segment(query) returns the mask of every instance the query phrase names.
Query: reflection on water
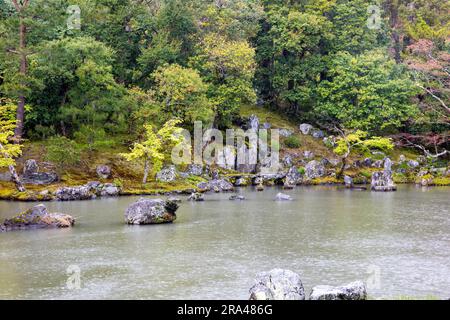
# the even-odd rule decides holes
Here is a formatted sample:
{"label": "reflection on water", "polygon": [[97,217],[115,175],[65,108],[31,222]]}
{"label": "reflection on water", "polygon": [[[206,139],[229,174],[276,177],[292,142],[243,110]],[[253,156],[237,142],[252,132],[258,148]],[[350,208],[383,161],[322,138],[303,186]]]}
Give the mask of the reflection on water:
{"label": "reflection on water", "polygon": [[[424,189],[404,186],[397,193],[378,193],[351,191],[333,187],[306,187],[286,192],[293,196],[293,202],[273,202],[278,189],[268,189],[261,194],[245,188],[241,192],[249,199],[244,202],[228,201],[229,194],[210,194],[204,203],[183,203],[179,209],[177,223],[170,225],[136,227],[123,225],[123,214],[127,206],[136,199],[129,197],[82,202],[60,203],[47,203],[50,210],[72,214],[78,218],[76,227],[69,230],[41,230],[0,234],[0,298],[78,299],[246,299],[256,273],[277,267],[290,269],[300,274],[307,291],[319,284],[341,285],[359,279],[366,281],[374,269],[380,269],[380,288],[370,288],[369,295],[373,297],[406,295],[415,296],[433,295],[444,298],[450,296],[450,243],[449,188]],[[67,290],[67,268],[73,265],[80,266],[81,290]],[[25,203],[0,202],[0,219],[6,218],[31,206]]]}

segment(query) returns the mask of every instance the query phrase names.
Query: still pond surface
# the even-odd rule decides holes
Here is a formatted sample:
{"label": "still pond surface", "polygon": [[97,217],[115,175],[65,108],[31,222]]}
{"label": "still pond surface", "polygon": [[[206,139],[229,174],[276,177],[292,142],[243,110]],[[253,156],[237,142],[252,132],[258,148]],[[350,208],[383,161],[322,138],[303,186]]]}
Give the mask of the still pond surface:
{"label": "still pond surface", "polygon": [[[69,230],[44,230],[13,232],[0,234],[0,299],[248,299],[248,292],[257,273],[275,268],[287,268],[300,274],[307,293],[313,286],[322,284],[341,285],[360,279],[372,284],[368,294],[374,298],[406,296],[422,297],[431,295],[441,298],[450,298],[450,188],[434,188],[424,189],[413,186],[402,186],[397,193],[378,193],[351,191],[334,187],[302,187],[288,192],[295,200],[291,202],[274,202],[275,195],[281,190],[274,188],[258,193],[251,189],[239,190],[248,200],[243,202],[228,201],[230,194],[210,194],[203,203],[183,202],[178,212],[178,219],[175,224],[155,226],[128,226],[124,224],[123,214],[127,206],[138,198],[130,197],[66,203],[54,202],[46,204],[50,211],[68,213],[78,218],[76,227]],[[33,205],[28,203],[0,202],[0,221]],[[70,267],[80,270],[80,289],[69,290],[67,285]]]}

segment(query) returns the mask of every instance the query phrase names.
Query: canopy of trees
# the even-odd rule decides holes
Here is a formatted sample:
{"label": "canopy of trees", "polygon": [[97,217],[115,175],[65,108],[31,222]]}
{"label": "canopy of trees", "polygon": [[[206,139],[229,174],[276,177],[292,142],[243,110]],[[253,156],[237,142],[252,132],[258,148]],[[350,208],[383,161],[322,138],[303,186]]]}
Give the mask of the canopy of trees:
{"label": "canopy of trees", "polygon": [[375,8],[372,0],[306,0],[296,1],[272,0],[77,0],[80,20],[69,7],[74,4],[66,0],[0,0],[0,104],[13,103],[16,107],[15,139],[44,139],[57,135],[73,139],[100,130],[106,135],[122,134],[140,136],[144,125],[161,126],[172,118],[178,118],[183,127],[190,129],[194,120],[201,120],[222,129],[232,126],[239,117],[239,106],[258,103],[300,121],[331,124],[342,129],[363,130],[370,136],[404,135],[412,144],[429,146],[430,137],[439,137],[438,149],[448,148],[450,80],[450,5],[448,1],[434,0],[381,0]]}

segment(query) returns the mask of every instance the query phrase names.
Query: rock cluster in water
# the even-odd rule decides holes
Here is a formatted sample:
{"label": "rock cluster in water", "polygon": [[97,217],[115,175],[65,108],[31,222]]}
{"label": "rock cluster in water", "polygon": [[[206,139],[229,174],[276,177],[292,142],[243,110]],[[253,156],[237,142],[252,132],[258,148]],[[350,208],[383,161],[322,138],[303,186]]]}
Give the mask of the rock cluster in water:
{"label": "rock cluster in water", "polygon": [[[305,290],[303,284],[299,275],[289,270],[277,269],[271,270],[273,271],[261,273],[256,276],[255,283],[249,290],[250,296],[250,300],[306,300]],[[323,286],[317,286],[313,288],[309,296],[309,300],[367,300],[367,290],[365,284],[359,280],[350,284],[341,287]]]}

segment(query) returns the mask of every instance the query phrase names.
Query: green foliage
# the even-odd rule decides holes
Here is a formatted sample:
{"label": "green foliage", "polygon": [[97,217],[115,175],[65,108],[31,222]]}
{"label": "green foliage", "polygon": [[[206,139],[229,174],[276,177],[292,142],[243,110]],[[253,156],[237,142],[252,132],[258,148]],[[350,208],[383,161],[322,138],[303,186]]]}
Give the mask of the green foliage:
{"label": "green foliage", "polygon": [[103,148],[107,148],[113,146],[114,141],[110,140],[105,132],[105,130],[101,128],[97,128],[89,126],[82,126],[79,131],[75,132],[74,136],[75,140],[81,147],[86,149],[89,151],[97,151]]}
{"label": "green foliage", "polygon": [[64,170],[69,166],[78,164],[80,161],[80,152],[76,143],[76,142],[65,137],[61,136],[56,136],[49,139],[47,143],[47,153],[45,156],[46,160],[56,164],[60,169]]}
{"label": "green foliage", "polygon": [[176,126],[182,122],[179,120],[170,120],[164,124],[156,133],[152,125],[145,125],[145,134],[142,142],[135,142],[129,153],[124,153],[120,155],[128,161],[144,160],[145,164],[145,174],[144,183],[146,183],[147,167],[149,160],[152,165],[152,172],[155,174],[162,169],[164,163],[168,161],[170,155],[173,148],[184,140],[183,136],[181,134],[182,129]]}
{"label": "green foliage", "polygon": [[159,68],[153,75],[156,86],[152,96],[154,102],[160,111],[159,119],[162,123],[174,118],[180,119],[186,126],[193,126],[193,121],[202,121],[206,123],[211,123],[213,114],[213,106],[206,94],[208,88],[196,70],[186,68],[176,65],[167,65]]}
{"label": "green foliage", "polygon": [[118,132],[125,124],[126,107],[125,100],[126,90],[120,85],[115,82],[112,72],[113,51],[103,44],[89,37],[74,37],[48,42],[45,47],[32,61],[32,72],[34,76],[42,80],[44,86],[42,90],[38,90],[32,100],[37,106],[33,108],[29,120],[36,124],[53,126],[59,128],[66,134],[76,131],[83,125],[100,126],[107,128],[114,132]]}
{"label": "green foliage", "polygon": [[217,109],[216,119],[219,127],[224,128],[229,127],[237,115],[240,106],[244,104],[254,104],[256,100],[256,95],[252,83],[256,67],[254,59],[255,55],[255,51],[246,40],[230,40],[223,36],[211,33],[205,36],[199,48],[199,54],[191,59],[191,65],[200,70],[206,81],[211,84],[209,89],[209,93]]}
{"label": "green foliage", "polygon": [[448,14],[450,7],[450,3],[447,1],[433,0],[416,0],[413,5],[405,3],[400,3],[399,7],[399,11],[405,33],[414,40],[425,39],[429,39],[442,44],[450,35],[450,18]]}
{"label": "green foliage", "polygon": [[22,154],[22,145],[18,144],[11,143],[10,139],[14,134],[14,129],[16,126],[16,122],[12,116],[11,118],[11,110],[16,110],[11,104],[7,104],[3,105],[0,104],[0,168],[5,167],[11,166],[15,166],[15,161],[14,159]]}
{"label": "green foliage", "polygon": [[[145,123],[158,127],[174,118],[180,119],[185,128],[191,129],[193,121],[199,120],[222,129],[231,128],[240,117],[239,112],[246,108],[257,108],[263,120],[266,109],[256,107],[255,101],[270,106],[284,120],[266,119],[275,126],[287,119],[297,122],[318,122],[368,132],[369,136],[390,134],[400,131],[423,136],[441,134],[445,139],[448,129],[448,60],[450,26],[448,1],[436,0],[395,1],[349,0],[310,0],[294,1],[272,0],[167,0],[145,1],[121,0],[78,0],[82,15],[81,30],[68,30],[66,9],[71,3],[66,0],[30,0],[30,6],[19,14],[10,1],[0,1],[0,100],[18,101],[20,96],[26,100],[25,138],[45,139],[56,134],[75,139],[82,147],[92,151],[109,146],[109,136],[127,134],[133,139],[141,134]],[[381,7],[381,29],[368,29],[368,7],[375,4]],[[25,49],[19,50],[19,15],[26,26]],[[20,73],[21,53],[25,53],[28,70]],[[439,148],[447,148],[449,143],[445,143]]]}
{"label": "green foliage", "polygon": [[348,157],[353,151],[357,151],[362,153],[374,149],[386,152],[392,150],[394,146],[392,141],[390,138],[376,137],[371,137],[369,138],[367,133],[359,130],[349,134],[344,137],[339,138],[336,143],[337,145],[334,151],[338,156]]}
{"label": "green foliage", "polygon": [[301,143],[299,138],[297,136],[293,135],[284,140],[284,145],[289,148],[292,149],[296,149],[300,147],[301,147]]}
{"label": "green foliage", "polygon": [[124,185],[122,180],[120,179],[114,179],[113,183],[116,187],[121,188],[123,188]]}
{"label": "green foliage", "polygon": [[416,108],[412,103],[412,98],[417,91],[413,83],[395,62],[386,57],[381,51],[373,51],[357,56],[353,56],[349,53],[343,52],[336,54],[330,64],[328,75],[328,79],[321,82],[318,88],[319,100],[314,110],[325,121],[335,121],[348,128],[357,129],[373,132],[382,132],[382,129],[397,128],[416,113]]}

